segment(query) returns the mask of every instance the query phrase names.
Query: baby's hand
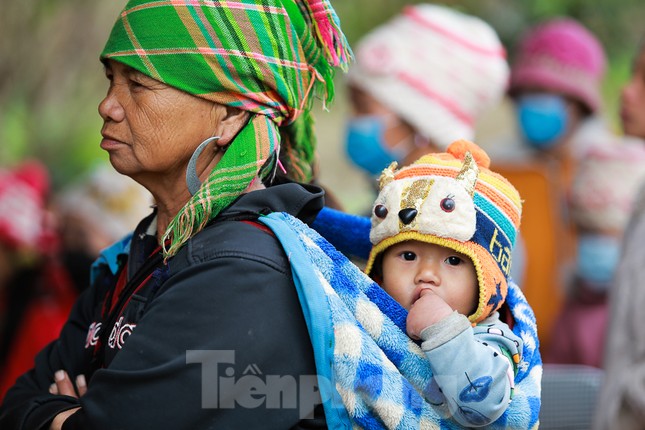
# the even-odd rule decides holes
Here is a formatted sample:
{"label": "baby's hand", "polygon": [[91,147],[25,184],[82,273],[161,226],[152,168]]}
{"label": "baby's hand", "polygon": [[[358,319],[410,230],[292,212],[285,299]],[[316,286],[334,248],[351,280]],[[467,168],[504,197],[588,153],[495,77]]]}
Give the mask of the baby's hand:
{"label": "baby's hand", "polygon": [[427,327],[436,323],[452,314],[453,310],[443,299],[430,289],[423,289],[420,293],[419,298],[412,304],[407,317],[407,331],[409,336],[414,339],[419,339],[420,332]]}

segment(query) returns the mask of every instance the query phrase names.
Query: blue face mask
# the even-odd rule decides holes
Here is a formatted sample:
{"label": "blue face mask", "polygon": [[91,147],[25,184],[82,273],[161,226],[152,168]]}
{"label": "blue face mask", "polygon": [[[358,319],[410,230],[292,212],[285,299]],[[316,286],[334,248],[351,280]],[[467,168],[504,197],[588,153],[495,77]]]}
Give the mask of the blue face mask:
{"label": "blue face mask", "polygon": [[620,258],[621,252],[621,242],[619,238],[611,236],[596,234],[590,234],[586,235],[582,235],[578,238],[577,249],[577,276],[599,290],[605,289],[612,279]]}
{"label": "blue face mask", "polygon": [[394,161],[400,162],[404,155],[398,151],[388,148],[384,140],[384,133],[388,119],[388,116],[372,115],[366,115],[353,118],[348,121],[346,133],[346,150],[350,159],[354,164],[373,176],[378,175]]}
{"label": "blue face mask", "polygon": [[518,99],[517,106],[517,112],[520,129],[527,143],[531,146],[537,149],[547,149],[555,146],[565,133],[567,128],[568,118],[566,103],[563,97],[550,94],[534,94],[522,96]]}

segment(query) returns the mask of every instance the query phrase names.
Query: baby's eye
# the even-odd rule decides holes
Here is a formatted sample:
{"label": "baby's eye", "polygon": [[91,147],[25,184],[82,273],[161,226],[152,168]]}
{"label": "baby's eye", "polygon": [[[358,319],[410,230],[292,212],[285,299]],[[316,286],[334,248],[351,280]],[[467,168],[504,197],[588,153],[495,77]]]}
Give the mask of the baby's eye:
{"label": "baby's eye", "polygon": [[463,261],[460,257],[454,256],[450,256],[445,260],[447,264],[451,265],[452,266],[456,266],[462,263]]}
{"label": "baby's eye", "polygon": [[416,259],[416,255],[414,252],[408,251],[404,251],[401,255],[402,258],[406,261],[413,261]]}

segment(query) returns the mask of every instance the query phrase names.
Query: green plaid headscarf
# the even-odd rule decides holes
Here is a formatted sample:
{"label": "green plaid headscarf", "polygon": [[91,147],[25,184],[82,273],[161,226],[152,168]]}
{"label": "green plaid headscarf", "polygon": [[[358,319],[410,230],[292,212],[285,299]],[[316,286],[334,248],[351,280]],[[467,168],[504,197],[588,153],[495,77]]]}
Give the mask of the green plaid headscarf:
{"label": "green plaid headscarf", "polygon": [[101,59],[111,59],[127,65],[157,80],[191,94],[222,104],[239,108],[255,114],[239,134],[199,190],[170,223],[162,241],[168,238],[172,241],[165,251],[166,258],[175,254],[181,246],[246,189],[270,155],[280,148],[290,176],[297,181],[309,181],[314,157],[315,139],[310,111],[314,96],[322,99],[325,104],[333,99],[333,78],[335,65],[345,69],[351,52],[340,29],[338,19],[328,0],[240,0],[236,1],[198,0],[129,0],[115,25],[101,55]]}

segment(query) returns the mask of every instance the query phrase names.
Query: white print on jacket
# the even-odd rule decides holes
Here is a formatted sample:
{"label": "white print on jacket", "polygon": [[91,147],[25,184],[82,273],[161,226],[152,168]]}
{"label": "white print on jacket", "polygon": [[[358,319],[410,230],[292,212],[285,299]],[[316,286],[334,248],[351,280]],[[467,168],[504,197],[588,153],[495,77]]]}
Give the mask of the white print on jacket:
{"label": "white print on jacket", "polygon": [[87,350],[90,346],[94,347],[98,343],[99,337],[99,333],[102,326],[102,322],[93,322],[90,326],[87,333],[85,347]]}
{"label": "white print on jacket", "polygon": [[136,326],[136,324],[123,324],[123,317],[120,317],[113,327],[108,340],[108,346],[113,349],[116,348],[120,349],[122,348],[126,338],[130,335]]}

